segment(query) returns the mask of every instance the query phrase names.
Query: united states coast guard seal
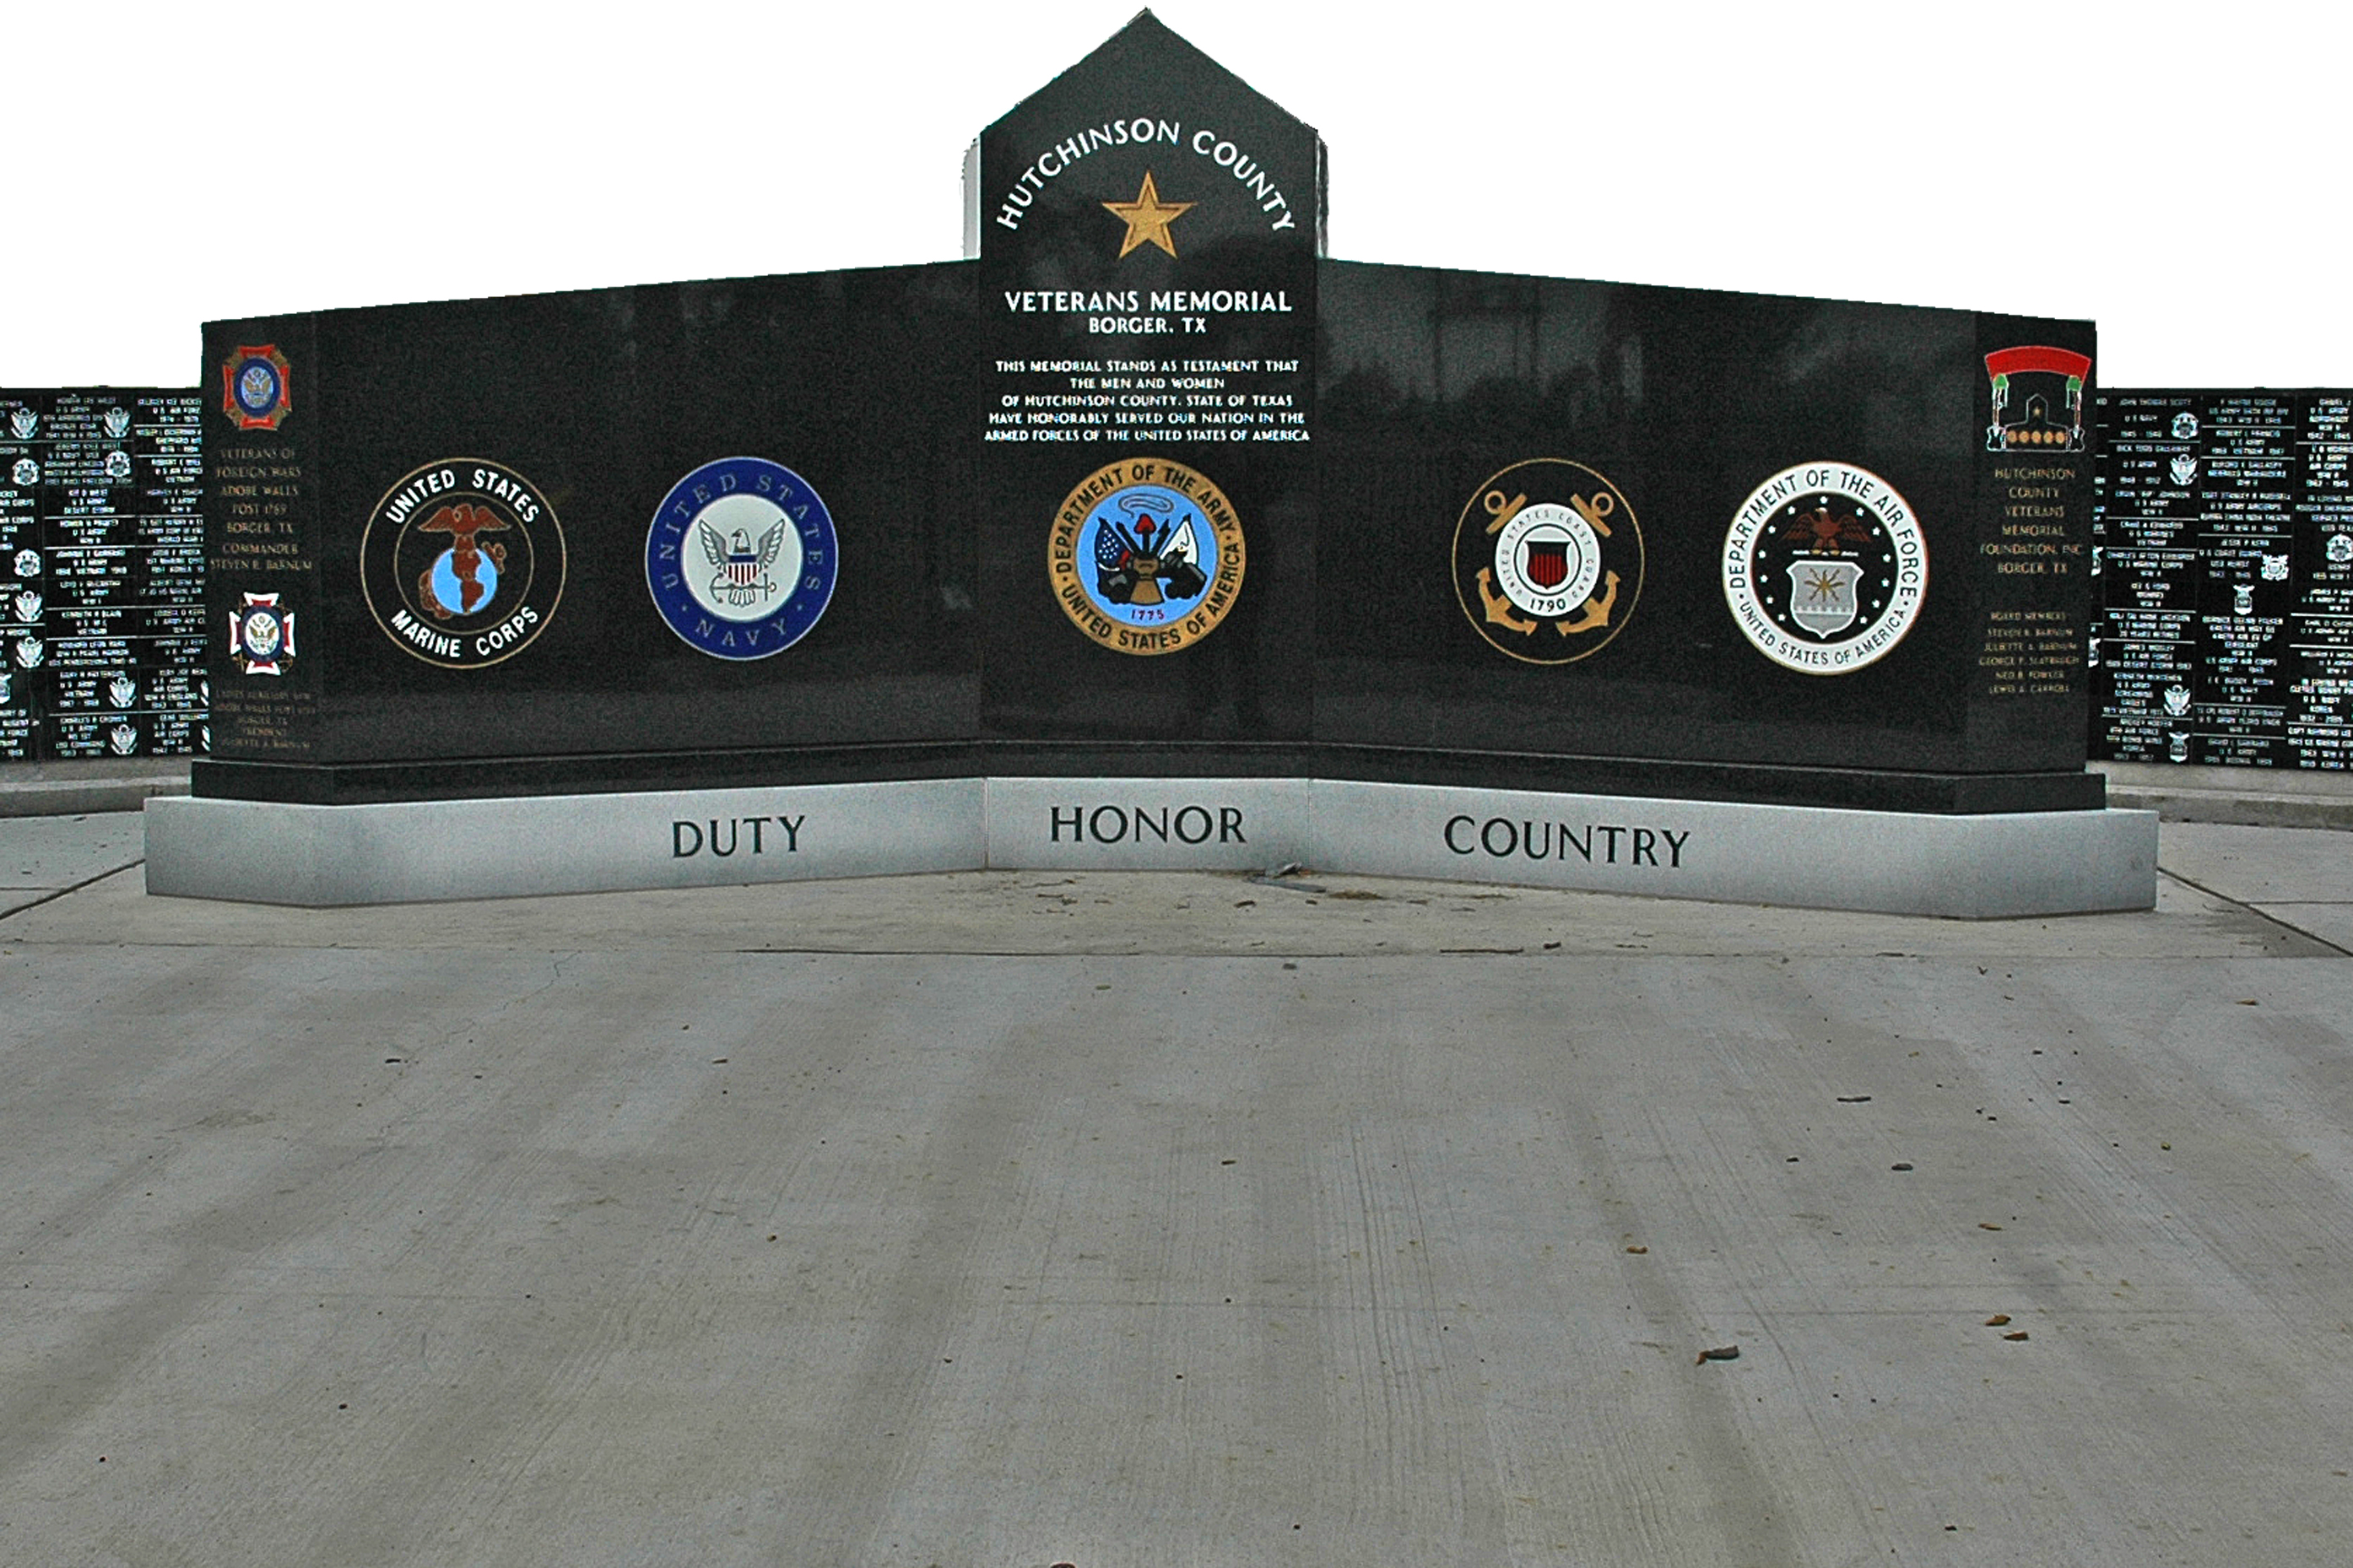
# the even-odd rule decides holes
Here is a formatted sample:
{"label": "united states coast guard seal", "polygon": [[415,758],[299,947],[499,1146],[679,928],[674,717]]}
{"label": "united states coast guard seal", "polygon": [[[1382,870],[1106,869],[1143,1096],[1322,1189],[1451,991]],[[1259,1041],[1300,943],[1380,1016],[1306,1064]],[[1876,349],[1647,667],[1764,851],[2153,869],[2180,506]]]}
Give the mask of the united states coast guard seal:
{"label": "united states coast guard seal", "polygon": [[1459,602],[1472,626],[1492,647],[1514,658],[1540,665],[1570,663],[1596,653],[1623,629],[1641,594],[1645,550],[1632,507],[1611,481],[1589,468],[1566,459],[1537,458],[1508,467],[1481,484],[1461,510],[1454,539],[1454,582]]}
{"label": "united states coast guard seal", "polygon": [[547,627],[561,598],[565,578],[565,543],[554,509],[530,480],[491,459],[456,458],[427,463],[396,481],[371,512],[361,543],[361,585],[371,611],[385,635],[417,658],[448,668],[467,669],[494,665],[520,652]]}
{"label": "united states coast guard seal", "polygon": [[1122,653],[1150,656],[1177,651],[1207,637],[1232,608],[1242,583],[1246,554],[1241,527],[1225,494],[1199,471],[1164,458],[1109,464],[1073,489],[1057,511],[1050,537],[1049,574],[1056,599],[1075,626],[1097,644]]}
{"label": "united states coast guard seal", "polygon": [[1759,484],[1742,505],[1726,536],[1721,569],[1727,605],[1747,640],[1774,662],[1805,674],[1837,675],[1856,671],[1886,656],[1911,628],[1924,600],[1929,565],[1924,533],[1905,500],[1880,477],[1851,465],[1827,460],[1790,466]]}
{"label": "united states coast guard seal", "polygon": [[655,512],[646,543],[646,578],[655,606],[678,637],[707,655],[734,660],[762,659],[788,648],[810,633],[831,600],[838,571],[837,542],[830,514],[812,487],[794,471],[762,457],[733,457],[708,462],[676,481]]}

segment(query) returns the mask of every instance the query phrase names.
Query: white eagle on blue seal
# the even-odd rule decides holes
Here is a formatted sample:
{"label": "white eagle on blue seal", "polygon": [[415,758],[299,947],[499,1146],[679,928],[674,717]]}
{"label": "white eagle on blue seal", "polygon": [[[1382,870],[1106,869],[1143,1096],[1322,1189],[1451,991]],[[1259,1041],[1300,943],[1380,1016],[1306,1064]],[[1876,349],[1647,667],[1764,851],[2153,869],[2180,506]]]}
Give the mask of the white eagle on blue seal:
{"label": "white eagle on blue seal", "polygon": [[709,586],[713,599],[738,608],[754,605],[777,592],[769,571],[780,552],[788,521],[780,516],[773,526],[762,533],[755,546],[746,531],[739,528],[724,538],[708,523],[698,522],[698,532],[705,555],[717,571]]}

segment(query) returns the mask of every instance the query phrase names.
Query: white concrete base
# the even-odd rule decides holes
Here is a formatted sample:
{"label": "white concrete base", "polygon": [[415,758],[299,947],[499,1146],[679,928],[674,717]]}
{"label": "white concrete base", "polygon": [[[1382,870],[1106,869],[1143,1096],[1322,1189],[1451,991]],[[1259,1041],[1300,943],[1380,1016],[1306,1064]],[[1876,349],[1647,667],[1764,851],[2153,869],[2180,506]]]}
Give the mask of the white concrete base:
{"label": "white concrete base", "polygon": [[1981,919],[2154,908],[2158,822],[2153,812],[2122,810],[1951,816],[1680,800],[1317,781],[1312,864],[1365,874],[1490,882],[1809,908]]}
{"label": "white concrete base", "polygon": [[317,806],[190,797],[152,799],[147,805],[147,885],[154,894],[313,906],[473,899],[1004,868],[1073,869],[1249,869],[1298,860],[1324,872],[1513,884],[1798,907],[1985,919],[2153,908],[2158,816],[2146,810],[1949,816],[1314,780],[1004,778]]}
{"label": "white concrete base", "polygon": [[187,796],[150,800],[146,813],[148,889],[153,894],[318,907],[526,896],[917,873],[976,868],[984,835],[984,781],[965,779],[723,790],[584,795],[320,806]]}

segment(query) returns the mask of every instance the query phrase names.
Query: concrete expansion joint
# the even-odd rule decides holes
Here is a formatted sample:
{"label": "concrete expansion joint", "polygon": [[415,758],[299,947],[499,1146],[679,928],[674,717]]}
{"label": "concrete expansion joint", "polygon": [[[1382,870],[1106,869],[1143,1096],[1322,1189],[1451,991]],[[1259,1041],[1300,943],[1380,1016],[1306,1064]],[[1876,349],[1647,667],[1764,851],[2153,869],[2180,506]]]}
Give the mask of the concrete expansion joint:
{"label": "concrete expansion joint", "polygon": [[2326,948],[2341,956],[2353,957],[2353,949],[2274,914],[2260,906],[2233,896],[2208,883],[2191,878],[2160,864],[2158,868],[2160,874],[2204,896],[2218,900],[2295,936]]}

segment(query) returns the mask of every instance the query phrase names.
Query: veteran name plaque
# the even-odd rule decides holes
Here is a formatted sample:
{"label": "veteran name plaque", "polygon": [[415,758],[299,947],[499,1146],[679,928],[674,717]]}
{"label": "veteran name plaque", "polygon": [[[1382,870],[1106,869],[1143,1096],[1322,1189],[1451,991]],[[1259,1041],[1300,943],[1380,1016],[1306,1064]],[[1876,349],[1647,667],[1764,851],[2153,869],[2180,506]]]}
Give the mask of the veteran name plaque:
{"label": "veteran name plaque", "polygon": [[[1296,858],[1339,869],[1979,915],[2128,906],[2154,900],[2153,816],[2109,813],[2084,758],[2095,343],[2089,323],[1344,262],[1324,256],[1324,150],[1314,130],[1145,13],[981,132],[967,157],[964,260],[215,322],[206,331],[205,536],[215,750],[186,800],[156,805],[151,887],[305,903],[1004,866],[1245,868]],[[598,823],[596,847],[554,868],[483,846],[541,843],[555,819]],[[1793,881],[1790,857],[1825,834],[1873,850]]]}

